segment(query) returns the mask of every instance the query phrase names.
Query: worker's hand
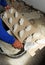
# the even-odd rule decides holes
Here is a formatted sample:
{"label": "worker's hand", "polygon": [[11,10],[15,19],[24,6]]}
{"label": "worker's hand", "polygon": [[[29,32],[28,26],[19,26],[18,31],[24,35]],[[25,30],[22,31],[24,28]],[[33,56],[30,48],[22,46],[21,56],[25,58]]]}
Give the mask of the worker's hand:
{"label": "worker's hand", "polygon": [[[11,0],[11,2],[14,2],[14,0]],[[15,1],[16,1],[17,0],[15,0]]]}
{"label": "worker's hand", "polygon": [[5,8],[5,10],[11,9],[10,8],[10,6],[8,4]]}
{"label": "worker's hand", "polygon": [[13,43],[13,47],[20,49],[23,48],[23,44],[19,41],[17,40]]}

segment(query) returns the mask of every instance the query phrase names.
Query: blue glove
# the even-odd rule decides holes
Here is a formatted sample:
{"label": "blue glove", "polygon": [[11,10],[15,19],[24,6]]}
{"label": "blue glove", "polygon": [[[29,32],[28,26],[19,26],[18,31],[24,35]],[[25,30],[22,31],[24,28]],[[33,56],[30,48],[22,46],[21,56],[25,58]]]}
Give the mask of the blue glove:
{"label": "blue glove", "polygon": [[4,7],[8,5],[6,1],[7,0],[0,0],[0,5],[4,6]]}
{"label": "blue glove", "polygon": [[15,38],[11,35],[7,33],[2,24],[2,19],[0,17],[0,39],[5,42],[11,44],[13,44],[16,40],[16,38]]}

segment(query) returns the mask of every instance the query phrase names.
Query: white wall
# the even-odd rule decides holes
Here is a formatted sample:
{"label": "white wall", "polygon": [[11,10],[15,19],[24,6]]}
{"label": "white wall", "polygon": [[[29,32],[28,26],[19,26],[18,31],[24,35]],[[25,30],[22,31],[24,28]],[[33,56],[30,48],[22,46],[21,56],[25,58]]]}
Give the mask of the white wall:
{"label": "white wall", "polygon": [[38,9],[44,12],[45,12],[45,0],[22,0],[24,1],[28,4],[31,5],[29,4],[33,5],[33,7]]}

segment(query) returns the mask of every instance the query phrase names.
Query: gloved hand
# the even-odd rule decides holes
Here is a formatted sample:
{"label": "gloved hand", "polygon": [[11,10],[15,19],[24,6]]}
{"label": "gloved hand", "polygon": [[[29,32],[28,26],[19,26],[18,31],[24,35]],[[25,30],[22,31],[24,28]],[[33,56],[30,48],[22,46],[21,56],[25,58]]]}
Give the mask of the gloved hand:
{"label": "gloved hand", "polygon": [[23,44],[19,41],[17,40],[13,43],[13,47],[20,49],[23,48]]}
{"label": "gloved hand", "polygon": [[5,5],[5,10],[11,9],[10,8],[10,6],[8,4],[6,7]]}

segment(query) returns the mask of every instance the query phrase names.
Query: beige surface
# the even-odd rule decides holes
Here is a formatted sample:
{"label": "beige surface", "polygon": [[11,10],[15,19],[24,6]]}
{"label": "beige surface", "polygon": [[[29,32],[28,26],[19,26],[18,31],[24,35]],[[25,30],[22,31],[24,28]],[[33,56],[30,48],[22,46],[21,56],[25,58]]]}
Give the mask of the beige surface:
{"label": "beige surface", "polygon": [[[20,14],[18,12],[18,17],[16,18],[13,16],[15,11],[16,14],[17,11],[16,10],[12,8],[13,9],[13,13],[11,15],[8,10],[7,12],[6,10],[7,16],[7,18],[4,18],[4,15],[2,18],[4,22],[9,28],[12,32],[17,38],[18,39],[22,42],[26,39],[24,38],[28,38],[26,37],[35,32],[36,32],[37,29],[29,23],[29,21],[24,17]],[[18,24],[18,28],[15,33],[13,30],[13,25],[19,22],[20,21],[18,20],[22,18],[24,18],[24,24],[22,26]],[[31,25],[31,30],[27,32],[25,30],[25,32],[22,38],[20,38],[18,34],[20,30],[21,32],[22,29],[26,30],[24,29],[28,26]],[[8,17],[9,18],[12,17],[13,20],[12,23],[11,25],[8,21]]]}

